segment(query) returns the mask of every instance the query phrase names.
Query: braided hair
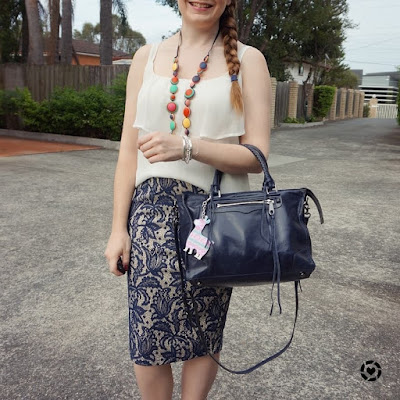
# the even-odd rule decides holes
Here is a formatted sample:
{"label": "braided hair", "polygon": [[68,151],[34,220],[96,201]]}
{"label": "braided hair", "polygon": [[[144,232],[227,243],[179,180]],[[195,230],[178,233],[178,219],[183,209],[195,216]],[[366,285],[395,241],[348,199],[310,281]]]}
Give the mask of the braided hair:
{"label": "braided hair", "polygon": [[240,68],[240,63],[237,52],[237,47],[238,35],[235,14],[236,16],[236,0],[231,0],[231,4],[227,6],[220,19],[220,28],[224,46],[224,53],[230,76],[232,81],[231,92],[231,103],[233,108],[239,113],[243,113],[243,101],[241,89],[237,80]]}

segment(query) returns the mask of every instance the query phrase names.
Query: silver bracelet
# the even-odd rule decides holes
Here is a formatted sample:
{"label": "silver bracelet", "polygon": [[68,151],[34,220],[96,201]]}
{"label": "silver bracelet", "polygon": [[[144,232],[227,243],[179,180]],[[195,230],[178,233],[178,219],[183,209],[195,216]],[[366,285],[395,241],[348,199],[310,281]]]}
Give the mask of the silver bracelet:
{"label": "silver bracelet", "polygon": [[186,137],[184,136],[182,136],[183,146],[182,161],[185,161],[186,151],[187,146],[186,142],[187,144]]}
{"label": "silver bracelet", "polygon": [[188,142],[188,146],[186,150],[185,163],[188,164],[189,164],[189,162],[192,158],[192,152],[193,148],[192,141],[188,137],[186,138]]}
{"label": "silver bracelet", "polygon": [[191,139],[186,136],[182,136],[183,140],[183,155],[182,160],[185,161],[186,164],[188,164],[192,158],[192,152],[193,148],[192,144]]}

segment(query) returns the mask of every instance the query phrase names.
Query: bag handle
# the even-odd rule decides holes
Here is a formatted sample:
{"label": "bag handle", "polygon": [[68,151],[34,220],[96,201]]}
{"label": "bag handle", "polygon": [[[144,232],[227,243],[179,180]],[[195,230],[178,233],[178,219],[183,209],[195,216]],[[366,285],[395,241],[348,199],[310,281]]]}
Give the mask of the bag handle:
{"label": "bag handle", "polygon": [[[263,153],[256,146],[248,144],[241,144],[245,147],[250,150],[260,163],[262,167],[264,175],[264,178],[262,190],[268,192],[275,190],[275,183],[271,175],[270,175],[267,161]],[[215,172],[213,181],[210,192],[215,195],[220,193],[220,185],[223,173],[217,169]]]}

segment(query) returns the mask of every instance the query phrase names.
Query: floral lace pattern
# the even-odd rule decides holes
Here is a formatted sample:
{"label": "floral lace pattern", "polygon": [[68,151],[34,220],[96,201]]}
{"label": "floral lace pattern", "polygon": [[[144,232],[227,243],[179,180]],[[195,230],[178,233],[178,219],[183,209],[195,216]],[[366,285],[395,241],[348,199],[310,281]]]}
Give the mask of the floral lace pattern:
{"label": "floral lace pattern", "polygon": [[[207,354],[188,319],[182,299],[181,280],[175,246],[174,225],[176,196],[188,191],[204,194],[204,191],[189,183],[169,178],[150,178],[137,187],[131,203],[128,221],[128,231],[132,241],[130,263],[128,274],[129,338],[131,360],[140,365],[161,365],[202,356]],[[218,288],[196,287],[193,292],[202,325],[211,353],[218,353],[222,347],[223,333],[232,290],[231,288]],[[192,285],[186,283],[189,291]]]}

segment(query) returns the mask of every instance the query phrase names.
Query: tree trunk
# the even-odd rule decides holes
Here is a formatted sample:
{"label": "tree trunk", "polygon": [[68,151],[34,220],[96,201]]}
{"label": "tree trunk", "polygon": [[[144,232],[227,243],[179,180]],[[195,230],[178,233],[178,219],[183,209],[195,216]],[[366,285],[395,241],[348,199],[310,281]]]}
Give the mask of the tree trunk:
{"label": "tree trunk", "polygon": [[237,18],[237,25],[239,37],[239,40],[244,27],[244,20],[245,16],[244,9],[243,0],[237,0],[236,6]]}
{"label": "tree trunk", "polygon": [[28,21],[27,14],[25,8],[23,8],[22,21],[22,31],[21,35],[22,39],[22,46],[21,44],[22,49],[21,53],[22,57],[21,59],[22,63],[27,63],[28,61],[29,49],[29,34]]}
{"label": "tree trunk", "polygon": [[61,63],[65,64],[70,65],[72,60],[72,4],[71,0],[62,0],[62,32],[61,55]]}
{"label": "tree trunk", "polygon": [[253,0],[250,9],[247,21],[246,22],[242,21],[242,25],[240,35],[240,41],[247,43],[250,37],[251,31],[251,29],[254,23],[254,21],[256,17],[264,3],[264,0]]}
{"label": "tree trunk", "polygon": [[112,0],[101,0],[100,5],[100,33],[101,37],[100,42],[100,61],[101,65],[112,65],[112,4]]}
{"label": "tree trunk", "polygon": [[39,16],[38,4],[38,0],[25,0],[26,13],[28,18],[29,38],[29,43],[28,64],[44,65],[43,48],[43,38],[41,26]]}
{"label": "tree trunk", "polygon": [[54,64],[59,62],[58,51],[59,34],[60,14],[60,0],[49,0],[48,5],[49,5],[50,23],[50,36],[48,46],[48,64]]}

